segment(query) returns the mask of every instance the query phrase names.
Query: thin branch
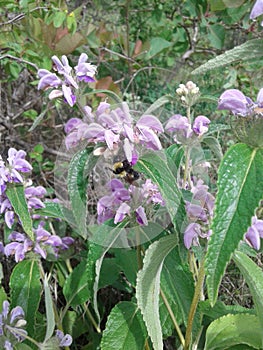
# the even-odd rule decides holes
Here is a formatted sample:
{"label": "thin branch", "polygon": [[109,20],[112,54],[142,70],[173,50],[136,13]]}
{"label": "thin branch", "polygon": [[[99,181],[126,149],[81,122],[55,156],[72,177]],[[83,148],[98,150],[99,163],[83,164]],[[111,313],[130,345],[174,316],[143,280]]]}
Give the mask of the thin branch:
{"label": "thin branch", "polygon": [[31,66],[37,70],[39,69],[37,65],[31,62],[15,56],[8,54],[4,54],[6,55],[0,56],[0,60],[7,58],[12,60],[17,61],[20,63],[23,63]]}
{"label": "thin branch", "polygon": [[[0,27],[3,26],[11,24],[24,18],[27,15],[24,13],[22,13],[20,14],[6,22],[0,23]],[[31,13],[38,10],[43,9],[47,9],[48,11],[48,7],[43,7],[39,6],[41,7],[37,7],[29,11],[29,13]]]}

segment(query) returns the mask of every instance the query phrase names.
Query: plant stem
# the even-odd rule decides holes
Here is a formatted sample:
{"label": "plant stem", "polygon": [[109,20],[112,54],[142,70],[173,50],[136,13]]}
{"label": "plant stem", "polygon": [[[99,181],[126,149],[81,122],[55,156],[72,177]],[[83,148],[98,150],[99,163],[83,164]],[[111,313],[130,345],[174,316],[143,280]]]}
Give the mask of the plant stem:
{"label": "plant stem", "polygon": [[96,322],[87,305],[85,303],[84,307],[88,317],[96,330],[99,333],[101,333],[101,330],[99,326]]}
{"label": "plant stem", "polygon": [[138,270],[141,270],[143,266],[143,262],[141,252],[140,236],[140,232],[137,227],[136,230],[136,246],[137,258]]}
{"label": "plant stem", "polygon": [[194,297],[193,298],[188,317],[188,322],[186,330],[184,350],[189,350],[190,347],[192,330],[193,322],[195,314],[200,297],[202,293],[203,284],[205,276],[204,263],[204,258],[203,258],[200,265],[199,273],[195,289]]}
{"label": "plant stem", "polygon": [[177,322],[173,312],[167,299],[162,289],[160,287],[160,294],[162,298],[170,316],[174,325],[178,335],[181,343],[183,347],[185,344],[185,340],[180,328]]}

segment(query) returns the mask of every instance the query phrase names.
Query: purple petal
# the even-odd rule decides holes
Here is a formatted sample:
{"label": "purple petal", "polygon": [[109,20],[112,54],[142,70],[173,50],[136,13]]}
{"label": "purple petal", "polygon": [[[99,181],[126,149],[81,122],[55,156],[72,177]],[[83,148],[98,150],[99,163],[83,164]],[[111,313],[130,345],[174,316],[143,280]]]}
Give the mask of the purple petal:
{"label": "purple petal", "polygon": [[13,347],[11,343],[7,340],[5,340],[4,346],[4,350],[13,350]]}
{"label": "purple petal", "polygon": [[75,96],[72,92],[71,88],[70,87],[63,84],[62,86],[62,90],[65,98],[68,104],[72,107],[73,107],[73,104],[74,106],[76,100]]}
{"label": "purple petal", "polygon": [[114,144],[118,143],[120,136],[114,133],[110,130],[106,130],[104,134],[106,143],[109,149],[112,150],[113,150]]}
{"label": "purple petal", "polygon": [[250,15],[250,19],[254,19],[259,16],[263,14],[263,0],[257,0],[253,7],[251,12]]}
{"label": "purple petal", "polygon": [[104,101],[105,102],[100,102],[99,106],[97,108],[96,115],[98,118],[101,114],[105,113],[108,113],[110,110],[110,106],[112,106],[108,103]]}
{"label": "purple petal", "polygon": [[192,223],[188,225],[184,233],[184,243],[186,248],[189,250],[193,242],[194,245],[198,245],[198,236],[200,235],[201,231],[201,227],[199,224],[195,223]]}
{"label": "purple petal", "polygon": [[164,132],[164,130],[161,122],[155,116],[151,115],[143,115],[138,121],[136,124],[136,126],[140,128],[145,126],[159,132]]}
{"label": "purple petal", "polygon": [[145,209],[141,206],[139,206],[135,211],[136,218],[137,222],[141,225],[147,226],[148,225],[148,221],[146,216]]}
{"label": "purple petal", "polygon": [[34,252],[38,254],[44,259],[46,259],[47,254],[45,250],[37,243],[36,244],[34,248]]}
{"label": "purple petal", "polygon": [[144,144],[148,149],[157,150],[161,150],[162,148],[162,146],[158,137],[155,132],[151,129],[146,127],[142,127],[138,130],[140,131],[139,138],[142,144]]}
{"label": "purple petal", "polygon": [[39,81],[38,86],[38,90],[42,90],[50,87],[54,87],[56,88],[62,84],[62,83],[61,79],[57,77],[57,75],[46,70],[42,70],[44,69],[38,71],[38,75],[42,78]]}
{"label": "purple petal", "polygon": [[10,316],[10,324],[13,324],[15,320],[16,321],[19,318],[24,318],[25,315],[23,310],[22,307],[18,306],[16,306],[16,307],[12,309]]}
{"label": "purple petal", "polygon": [[5,219],[6,225],[9,226],[7,227],[11,229],[14,223],[14,221],[15,213],[12,211],[6,211],[5,214]]}
{"label": "purple petal", "polygon": [[2,306],[2,315],[3,315],[6,320],[7,318],[7,316],[9,312],[10,307],[10,303],[6,300],[4,300]]}
{"label": "purple petal", "polygon": [[192,220],[199,219],[206,223],[207,220],[207,216],[205,212],[204,208],[199,205],[188,202],[186,202],[186,210],[187,214]]}
{"label": "purple petal", "polygon": [[199,137],[208,131],[208,125],[210,124],[210,120],[207,117],[203,116],[199,116],[195,118],[193,125],[193,130]]}
{"label": "purple petal", "polygon": [[72,118],[70,119],[69,119],[65,125],[64,130],[66,133],[67,134],[69,133],[79,125],[82,123],[84,123],[78,118]]}
{"label": "purple petal", "polygon": [[248,109],[248,101],[245,95],[240,91],[236,89],[229,89],[224,92],[219,98],[218,105],[218,109],[221,110],[228,110],[232,112],[234,114],[239,114],[244,116],[247,115]]}
{"label": "purple petal", "polygon": [[260,237],[258,232],[253,225],[248,230],[246,234],[245,233],[245,238],[248,242],[254,249],[259,250],[260,248]]}
{"label": "purple petal", "polygon": [[261,88],[257,96],[257,102],[260,108],[261,107],[263,106],[263,88]]}
{"label": "purple petal", "polygon": [[129,214],[131,209],[129,205],[125,203],[122,203],[116,212],[116,214],[114,220],[114,224],[118,224],[117,223],[122,221],[126,216],[128,214]]}

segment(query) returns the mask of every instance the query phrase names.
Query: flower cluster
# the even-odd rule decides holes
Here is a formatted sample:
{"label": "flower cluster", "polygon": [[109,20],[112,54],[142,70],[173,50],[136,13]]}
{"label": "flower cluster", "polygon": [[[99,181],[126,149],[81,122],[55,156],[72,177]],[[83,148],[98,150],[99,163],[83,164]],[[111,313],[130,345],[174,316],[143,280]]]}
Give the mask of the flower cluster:
{"label": "flower cluster", "polygon": [[118,148],[123,148],[125,153],[126,159],[130,162],[134,162],[133,158],[138,156],[135,147],[136,144],[143,144],[147,149],[160,150],[162,147],[157,134],[164,131],[161,122],[153,115],[142,115],[136,123],[130,113],[128,105],[126,103],[122,103],[119,108],[111,109],[109,104],[105,102],[101,102],[98,107],[94,114],[89,106],[84,107],[85,116],[83,120],[77,118],[73,118],[68,121],[65,126],[65,131],[67,134],[65,142],[67,148],[75,146],[82,140],[87,140],[87,142],[95,144],[102,142],[106,144],[107,148],[99,148],[103,152],[106,150],[110,152],[117,152]]}
{"label": "flower cluster", "polygon": [[248,229],[245,235],[245,241],[251,246],[255,249],[258,250],[260,249],[260,239],[263,238],[263,220],[259,219],[255,216],[252,219],[252,224]]}
{"label": "flower cluster", "polygon": [[196,84],[191,81],[189,81],[185,84],[180,84],[176,91],[177,95],[180,96],[181,101],[184,106],[189,107],[191,106],[198,100],[199,96],[199,89]]}
{"label": "flower cluster", "polygon": [[0,313],[0,343],[3,349],[8,350],[12,350],[14,345],[19,342],[23,341],[27,335],[27,332],[23,328],[26,324],[26,320],[24,319],[25,315],[23,309],[19,306],[17,306],[10,311],[10,306],[9,301],[5,300],[2,306],[2,313]]}
{"label": "flower cluster", "polygon": [[192,125],[187,118],[179,114],[174,114],[168,121],[165,127],[166,130],[174,134],[174,141],[179,144],[193,144],[197,139],[197,138],[201,136],[208,131],[208,125],[210,124],[210,120],[206,117],[201,115],[196,117]]}
{"label": "flower cluster", "polygon": [[209,223],[213,215],[214,203],[214,198],[208,191],[208,186],[204,184],[202,180],[198,180],[195,186],[192,187],[191,191],[193,195],[191,202],[186,201],[186,211],[188,218],[190,222],[186,228],[184,234],[184,244],[188,250],[193,244],[194,246],[199,245],[199,238],[208,238],[211,234],[211,230],[208,229]]}
{"label": "flower cluster", "polygon": [[235,89],[231,89],[227,90],[219,97],[218,106],[218,110],[229,110],[234,115],[245,117],[252,116],[258,114],[262,114],[263,100],[263,87],[259,92],[257,96],[256,102],[253,102],[252,99],[246,96],[239,90]]}
{"label": "flower cluster", "polygon": [[52,253],[57,257],[61,251],[69,249],[69,246],[74,243],[74,239],[70,237],[65,237],[61,238],[57,235],[52,235],[44,228],[45,222],[40,222],[37,228],[33,230],[35,234],[35,243],[24,234],[15,231],[10,234],[8,238],[12,242],[7,244],[4,248],[4,252],[7,257],[13,255],[14,255],[16,262],[22,261],[25,257],[28,252],[32,251],[37,254],[46,259],[48,251],[52,248]]}
{"label": "flower cluster", "polygon": [[[21,225],[19,218],[16,216],[15,211],[6,193],[7,186],[11,183],[17,183],[24,186],[24,191],[27,207],[32,218],[39,219],[39,215],[34,214],[35,209],[45,208],[45,204],[43,200],[47,192],[45,188],[41,186],[33,186],[30,179],[25,180],[23,174],[32,171],[32,166],[25,160],[26,152],[22,150],[17,151],[15,148],[9,148],[6,164],[1,158],[0,163],[0,185],[1,190],[0,197],[0,214],[4,215],[5,222],[8,228],[12,229],[16,223]],[[36,236],[35,242],[31,241],[25,234],[15,231],[12,232],[9,236],[9,240],[13,241],[4,247],[1,241],[1,252],[7,256],[14,255],[16,262],[18,262],[24,259],[27,252],[32,251],[40,255],[44,260],[47,256],[47,250],[48,246],[52,248],[52,252],[56,257],[60,251],[68,249],[69,247],[74,241],[71,237],[67,237],[61,238],[56,235],[52,235],[44,229],[45,222],[40,222],[37,228],[33,230]]]}
{"label": "flower cluster", "polygon": [[79,58],[78,63],[73,69],[69,64],[67,57],[64,54],[60,60],[57,56],[53,56],[52,60],[54,64],[54,70],[58,73],[52,73],[46,69],[42,69],[38,70],[39,81],[38,88],[43,90],[53,88],[49,95],[49,98],[52,99],[64,96],[65,100],[71,107],[75,104],[76,100],[76,92],[79,87],[78,83],[81,81],[88,83],[95,81],[94,77],[96,73],[97,67],[87,62],[88,56],[84,53],[82,53]]}
{"label": "flower cluster", "polygon": [[100,198],[97,205],[98,223],[101,224],[109,219],[114,218],[114,223],[116,224],[124,220],[127,215],[131,217],[134,212],[135,221],[140,225],[148,225],[148,221],[144,205],[154,204],[165,205],[157,186],[148,179],[141,187],[137,187],[131,184],[127,190],[123,184],[124,183],[117,179],[112,179],[107,185],[111,194]]}

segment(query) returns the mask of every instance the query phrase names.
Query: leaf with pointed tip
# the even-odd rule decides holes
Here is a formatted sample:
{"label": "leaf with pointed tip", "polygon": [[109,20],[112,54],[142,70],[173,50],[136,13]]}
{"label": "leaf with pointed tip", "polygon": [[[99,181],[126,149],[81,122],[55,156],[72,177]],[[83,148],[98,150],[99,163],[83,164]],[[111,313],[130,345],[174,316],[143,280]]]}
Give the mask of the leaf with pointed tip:
{"label": "leaf with pointed tip", "polygon": [[171,102],[172,98],[170,95],[164,95],[155,101],[144,113],[144,115],[152,114],[155,110],[161,107],[165,104]]}
{"label": "leaf with pointed tip", "polygon": [[139,350],[143,349],[147,338],[147,333],[146,328],[141,315],[140,311],[138,307],[135,303],[124,301],[126,302],[121,302],[114,307],[108,317],[106,327],[103,333],[101,344],[101,350],[121,350],[126,349]]}
{"label": "leaf with pointed tip", "polygon": [[243,314],[237,314],[235,315],[230,315],[224,316],[212,322],[208,328],[206,333],[206,337],[205,350],[228,349],[232,346],[240,344],[245,344],[253,348],[258,349],[262,349],[262,344],[261,339],[262,329],[258,317],[253,315]]}
{"label": "leaf with pointed tip", "polygon": [[160,278],[164,260],[173,248],[178,244],[176,235],[170,235],[164,237],[150,245],[145,254],[143,268],[138,272],[136,292],[136,296],[138,303],[140,309],[150,337],[152,341],[154,350],[159,350],[163,348],[162,337],[162,330],[159,315],[159,302],[160,282]]}
{"label": "leaf with pointed tip", "polygon": [[259,39],[253,39],[248,41],[241,45],[237,46],[232,49],[227,51],[223,54],[219,55],[200,66],[192,72],[193,75],[202,74],[210,70],[225,66],[229,64],[234,63],[240,61],[247,61],[252,59],[259,58],[263,56],[263,43],[261,38]]}
{"label": "leaf with pointed tip", "polygon": [[[236,251],[233,257],[235,263],[240,270],[245,280],[248,285],[251,292],[259,320],[261,325],[261,329],[263,329],[263,273],[261,268],[257,266],[253,260],[243,253],[239,251]],[[262,346],[263,344],[263,332],[262,334]]]}
{"label": "leaf with pointed tip", "polygon": [[33,242],[35,239],[33,231],[32,222],[32,220],[30,214],[28,210],[27,202],[25,196],[24,190],[24,186],[20,185],[16,186],[10,185],[6,190],[6,194],[15,212],[18,216],[25,232]]}
{"label": "leaf with pointed tip", "polygon": [[207,286],[209,298],[212,304],[216,302],[219,285],[225,270],[227,264],[230,260],[232,255],[237,248],[244,235],[251,223],[251,219],[263,193],[263,149],[253,149],[245,144],[236,144],[230,148],[223,158],[218,171],[218,192],[216,197],[215,210],[212,226],[213,232],[208,243],[208,249],[206,259]]}

